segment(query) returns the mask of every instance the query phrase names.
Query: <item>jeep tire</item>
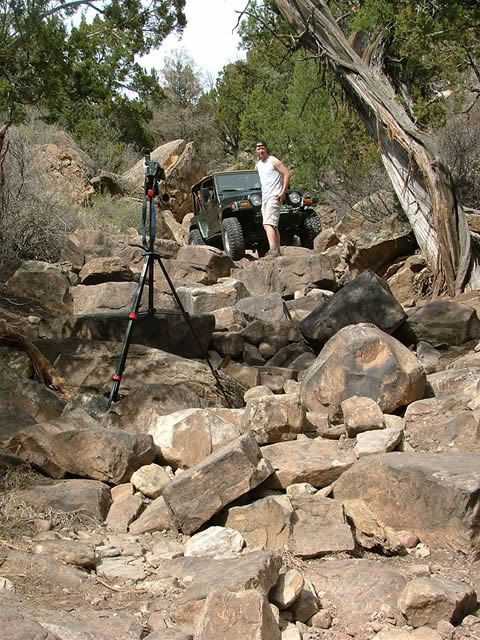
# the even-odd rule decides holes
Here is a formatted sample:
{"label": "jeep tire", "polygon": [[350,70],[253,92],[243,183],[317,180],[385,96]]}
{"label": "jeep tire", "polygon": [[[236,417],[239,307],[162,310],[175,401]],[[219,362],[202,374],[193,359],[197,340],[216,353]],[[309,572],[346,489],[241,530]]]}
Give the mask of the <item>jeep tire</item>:
{"label": "jeep tire", "polygon": [[188,245],[206,245],[205,241],[202,236],[200,230],[196,228],[190,230],[188,238]]}
{"label": "jeep tire", "polygon": [[222,236],[224,251],[234,261],[239,260],[245,256],[245,242],[242,227],[238,219],[233,217],[224,219],[222,223]]}
{"label": "jeep tire", "polygon": [[298,230],[298,234],[300,239],[301,245],[306,248],[313,249],[314,240],[321,231],[322,229],[321,222],[317,214],[313,211],[306,216],[302,223],[302,224]]}

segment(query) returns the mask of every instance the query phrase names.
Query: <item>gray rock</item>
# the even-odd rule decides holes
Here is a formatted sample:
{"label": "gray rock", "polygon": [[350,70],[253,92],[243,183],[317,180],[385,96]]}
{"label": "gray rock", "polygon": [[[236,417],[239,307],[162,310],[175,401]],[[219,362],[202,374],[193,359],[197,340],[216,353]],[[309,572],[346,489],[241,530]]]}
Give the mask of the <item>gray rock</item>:
{"label": "gray rock", "polygon": [[265,480],[272,472],[271,466],[263,457],[253,435],[246,434],[215,451],[201,462],[182,473],[164,488],[163,495],[177,525],[184,533],[191,534],[221,509]]}
{"label": "gray rock", "polygon": [[50,509],[57,509],[61,511],[84,513],[100,520],[104,520],[108,512],[111,503],[110,490],[106,484],[93,480],[69,479],[46,485],[40,485],[21,492],[18,497],[26,503],[46,510]]}
{"label": "gray rock", "polygon": [[265,458],[271,462],[275,472],[267,482],[268,487],[286,489],[289,485],[306,482],[317,488],[328,486],[354,464],[355,458],[353,452],[340,450],[336,442],[325,440],[319,438],[315,439],[302,438],[295,441],[278,443],[262,447],[262,452]]}
{"label": "gray rock", "polygon": [[[274,618],[266,596],[255,589],[251,589],[243,592],[233,593],[227,590],[213,589],[206,600],[204,608],[198,624],[195,636],[197,640],[222,640],[226,637],[230,640],[244,640],[248,638],[252,640],[280,640],[281,636],[279,628]],[[228,611],[228,615],[224,614]]]}
{"label": "gray rock", "polygon": [[480,453],[452,452],[448,453],[390,453],[362,458],[336,482],[334,489],[335,498],[343,502],[348,516],[352,519],[358,534],[364,533],[366,538],[373,543],[382,544],[383,540],[377,538],[385,535],[385,526],[398,531],[407,529],[413,532],[423,541],[429,544],[446,545],[465,552],[478,551],[478,524],[475,515],[480,499]]}
{"label": "gray rock", "polygon": [[326,405],[339,405],[342,401],[355,395],[368,397],[376,401],[384,413],[391,413],[396,409],[423,397],[425,388],[425,374],[423,368],[414,355],[398,341],[371,324],[358,324],[344,327],[325,345],[315,362],[303,375],[300,392],[303,403],[309,411],[319,411]]}
{"label": "gray rock", "polygon": [[319,349],[337,332],[348,325],[363,323],[372,323],[387,334],[393,333],[406,319],[406,315],[402,308],[392,295],[386,283],[370,270],[366,270],[324,302],[320,303],[315,310],[300,323],[300,329],[303,335],[315,348]]}
{"label": "gray rock", "polygon": [[421,577],[410,581],[399,596],[398,604],[408,623],[414,627],[429,626],[435,626],[438,622],[445,620],[458,625],[466,615],[475,612],[477,605],[477,598],[474,589],[466,583],[439,576]]}

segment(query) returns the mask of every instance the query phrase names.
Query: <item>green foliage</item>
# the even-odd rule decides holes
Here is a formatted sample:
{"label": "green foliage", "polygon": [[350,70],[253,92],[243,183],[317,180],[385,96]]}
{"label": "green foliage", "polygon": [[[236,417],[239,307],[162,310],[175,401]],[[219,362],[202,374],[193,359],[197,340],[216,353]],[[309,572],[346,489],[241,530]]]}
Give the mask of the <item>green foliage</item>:
{"label": "green foliage", "polygon": [[[293,186],[305,187],[320,195],[325,189],[330,175],[336,171],[344,176],[351,172],[367,171],[378,162],[376,151],[356,117],[343,102],[340,91],[334,88],[331,76],[325,74],[314,59],[303,49],[292,53],[288,47],[290,39],[280,37],[289,29],[272,7],[272,2],[259,6],[253,5],[253,14],[242,24],[241,33],[244,45],[248,51],[246,61],[239,61],[224,68],[215,88],[216,114],[225,150],[235,157],[242,151],[250,154],[252,167],[254,160],[253,149],[257,138],[266,139],[273,154],[282,159],[293,171],[291,182]],[[247,163],[243,160],[235,165],[243,167]]]}
{"label": "green foliage", "polygon": [[[382,32],[386,44],[385,57],[385,68],[408,108],[412,105],[413,116],[424,126],[434,125],[444,121],[445,103],[442,92],[454,90],[458,94],[468,88],[474,75],[479,79],[480,49],[480,4],[473,0],[370,0],[364,0],[351,11],[347,29],[351,31],[363,31],[372,37]],[[352,2],[337,2],[339,12]]]}
{"label": "green foliage", "polygon": [[[151,116],[151,109],[145,105],[147,98],[151,107],[160,102],[163,96],[156,74],[145,72],[135,61],[136,56],[147,52],[154,46],[158,46],[171,30],[183,28],[185,21],[183,10],[185,0],[157,0],[144,4],[139,0],[100,0],[92,2],[80,0],[67,3],[54,0],[0,0],[0,113],[7,124],[22,121],[27,105],[37,104],[48,122],[57,122],[71,131],[82,141],[102,138],[102,121],[116,127],[119,141],[140,146],[150,141],[146,123]],[[84,15],[74,27],[68,22],[75,12],[87,7],[96,14],[91,20]]]}

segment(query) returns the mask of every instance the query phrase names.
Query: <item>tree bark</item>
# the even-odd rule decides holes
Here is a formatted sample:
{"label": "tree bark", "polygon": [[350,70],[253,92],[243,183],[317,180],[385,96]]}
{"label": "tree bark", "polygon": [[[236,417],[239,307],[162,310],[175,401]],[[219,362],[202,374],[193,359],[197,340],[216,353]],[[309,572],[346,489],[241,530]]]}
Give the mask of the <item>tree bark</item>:
{"label": "tree bark", "polygon": [[450,172],[438,155],[434,142],[426,133],[418,128],[400,102],[391,83],[382,70],[382,47],[379,38],[359,55],[340,29],[324,0],[275,0],[280,11],[302,39],[305,46],[315,52],[334,70],[349,98],[378,146],[384,166],[399,200],[410,222],[419,246],[434,275],[435,292],[446,291],[451,295],[467,290],[480,288],[480,248],[470,233],[462,206],[457,200]]}

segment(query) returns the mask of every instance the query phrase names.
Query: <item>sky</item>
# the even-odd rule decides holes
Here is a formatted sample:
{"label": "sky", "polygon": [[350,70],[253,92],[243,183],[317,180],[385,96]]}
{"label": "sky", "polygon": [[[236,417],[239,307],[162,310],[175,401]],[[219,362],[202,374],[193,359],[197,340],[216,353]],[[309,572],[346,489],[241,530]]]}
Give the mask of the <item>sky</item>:
{"label": "sky", "polygon": [[140,63],[145,67],[160,70],[163,65],[163,61],[173,50],[184,49],[190,55],[199,71],[215,80],[219,72],[227,63],[233,62],[244,55],[238,49],[239,39],[237,33],[234,29],[238,20],[238,11],[242,11],[247,4],[247,0],[186,0],[185,12],[187,20],[187,25],[181,38],[171,33],[164,41],[160,49],[141,58]]}

